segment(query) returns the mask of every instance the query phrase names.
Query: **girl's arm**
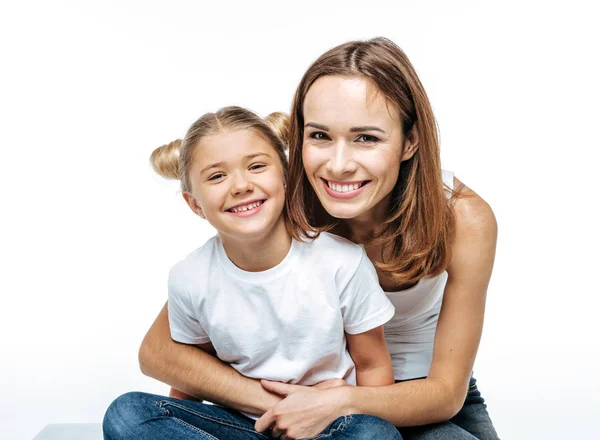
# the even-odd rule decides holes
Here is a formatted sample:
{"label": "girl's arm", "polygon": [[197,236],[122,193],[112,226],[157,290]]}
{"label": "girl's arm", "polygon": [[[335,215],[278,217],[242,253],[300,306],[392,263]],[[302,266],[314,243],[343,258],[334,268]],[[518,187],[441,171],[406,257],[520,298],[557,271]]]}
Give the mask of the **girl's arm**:
{"label": "girl's arm", "polygon": [[260,415],[280,401],[280,397],[265,390],[258,380],[247,378],[225,363],[196,347],[175,342],[171,339],[169,326],[167,305],[165,305],[143,340],[139,353],[140,370],[146,375],[170,385],[183,394],[206,400],[244,412]]}
{"label": "girl's arm", "polygon": [[380,326],[366,332],[352,335],[346,334],[349,352],[355,364],[357,385],[362,386],[376,386],[389,385],[394,383],[394,377],[391,359],[385,340],[383,326]]}
{"label": "girl's arm", "polygon": [[[489,205],[472,191],[463,186],[463,196],[455,201],[456,232],[452,250],[452,261],[447,270],[449,275],[436,332],[432,364],[427,378],[380,387],[340,387],[324,390],[292,388],[288,385],[269,382],[262,382],[266,389],[288,397],[264,414],[257,423],[257,429],[261,430],[272,425],[321,427],[341,415],[356,413],[372,414],[383,418],[398,426],[410,426],[427,424],[447,420],[457,413],[463,405],[482,330],[487,288],[491,274],[495,253],[497,230],[496,220]],[[315,435],[307,430],[301,432],[303,436]]]}

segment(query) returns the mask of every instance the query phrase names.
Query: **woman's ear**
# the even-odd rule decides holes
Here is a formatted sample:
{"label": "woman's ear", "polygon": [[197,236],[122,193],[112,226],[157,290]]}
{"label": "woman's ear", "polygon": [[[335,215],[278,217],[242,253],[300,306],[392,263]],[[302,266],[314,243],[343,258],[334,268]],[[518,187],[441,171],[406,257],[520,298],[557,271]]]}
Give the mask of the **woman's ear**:
{"label": "woman's ear", "polygon": [[205,218],[205,217],[200,206],[197,201],[191,193],[187,192],[182,192],[184,199],[192,211],[199,216],[203,218]]}
{"label": "woman's ear", "polygon": [[418,148],[419,140],[419,136],[416,122],[412,128],[409,134],[405,138],[402,152],[401,161],[405,161],[413,157],[416,152]]}

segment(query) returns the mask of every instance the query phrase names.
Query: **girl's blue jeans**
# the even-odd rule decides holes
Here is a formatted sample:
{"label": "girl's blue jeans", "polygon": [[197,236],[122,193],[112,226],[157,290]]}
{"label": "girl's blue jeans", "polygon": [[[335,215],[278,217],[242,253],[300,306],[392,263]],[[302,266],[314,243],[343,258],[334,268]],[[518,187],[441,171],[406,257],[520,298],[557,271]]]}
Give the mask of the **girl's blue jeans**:
{"label": "girl's blue jeans", "polygon": [[[116,399],[107,410],[103,423],[104,440],[142,439],[147,440],[169,439],[194,440],[216,439],[223,440],[271,440],[269,433],[257,433],[254,428],[254,420],[248,418],[236,411],[214,405],[210,405],[195,401],[182,400],[138,392],[132,392],[123,395]],[[367,415],[349,415],[338,418],[314,439],[325,440],[341,439],[358,440],[401,440],[401,436],[393,425],[378,417]]]}
{"label": "girl's blue jeans", "polygon": [[[199,440],[269,440],[273,438],[267,433],[259,433],[254,430],[254,421],[233,410],[196,401],[182,400],[144,393],[132,392],[120,396],[111,404],[106,413],[103,424],[104,440],[119,440],[140,439],[149,440],[166,439]],[[355,440],[477,440],[497,440],[498,438],[480,393],[477,388],[476,381],[472,377],[464,406],[458,414],[449,421],[423,426],[397,429],[383,419],[368,415],[351,415],[338,418],[314,439],[322,440],[342,439]]]}

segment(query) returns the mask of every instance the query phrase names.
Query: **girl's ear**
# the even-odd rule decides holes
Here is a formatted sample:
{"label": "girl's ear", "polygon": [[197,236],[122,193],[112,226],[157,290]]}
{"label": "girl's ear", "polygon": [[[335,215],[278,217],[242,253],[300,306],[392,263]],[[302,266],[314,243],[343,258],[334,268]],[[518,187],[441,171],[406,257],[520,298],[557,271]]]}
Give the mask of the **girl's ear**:
{"label": "girl's ear", "polygon": [[402,151],[401,162],[410,159],[416,152],[418,148],[419,140],[419,136],[416,122],[412,128],[409,134],[404,141],[403,149]]}
{"label": "girl's ear", "polygon": [[200,206],[197,201],[190,192],[183,192],[183,195],[184,199],[192,211],[197,215],[203,218],[205,218],[205,217]]}

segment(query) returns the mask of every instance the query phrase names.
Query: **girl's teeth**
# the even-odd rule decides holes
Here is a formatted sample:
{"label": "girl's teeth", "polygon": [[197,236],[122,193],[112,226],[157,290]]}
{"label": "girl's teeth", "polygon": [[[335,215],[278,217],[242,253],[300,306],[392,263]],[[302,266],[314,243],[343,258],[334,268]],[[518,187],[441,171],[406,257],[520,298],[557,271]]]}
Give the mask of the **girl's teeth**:
{"label": "girl's teeth", "polygon": [[252,209],[253,209],[261,205],[261,202],[254,202],[252,204],[240,207],[234,208],[231,209],[231,211],[235,213],[242,212]]}

